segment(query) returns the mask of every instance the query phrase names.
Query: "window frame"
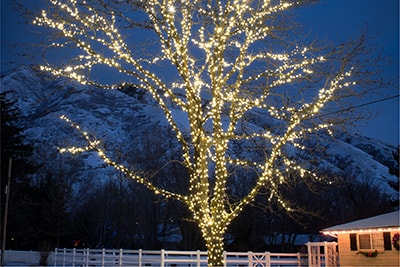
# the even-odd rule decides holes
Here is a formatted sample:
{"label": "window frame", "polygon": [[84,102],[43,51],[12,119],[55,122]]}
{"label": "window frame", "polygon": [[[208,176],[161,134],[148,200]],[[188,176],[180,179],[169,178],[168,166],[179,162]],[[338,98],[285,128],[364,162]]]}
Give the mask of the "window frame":
{"label": "window frame", "polygon": [[[391,245],[391,233],[389,232],[359,232],[357,233],[353,233],[349,235],[350,241],[350,250],[353,251],[380,251],[382,252],[386,250],[392,250]],[[369,243],[369,248],[365,248],[367,243]],[[363,238],[359,238],[362,236],[367,236],[369,237],[365,237],[364,241]]]}
{"label": "window frame", "polygon": [[[382,233],[359,233],[357,236],[358,247],[360,251],[365,250],[374,250],[383,251],[384,249],[384,238]],[[368,248],[365,247],[369,242],[368,247]],[[361,237],[365,237],[362,241]]]}

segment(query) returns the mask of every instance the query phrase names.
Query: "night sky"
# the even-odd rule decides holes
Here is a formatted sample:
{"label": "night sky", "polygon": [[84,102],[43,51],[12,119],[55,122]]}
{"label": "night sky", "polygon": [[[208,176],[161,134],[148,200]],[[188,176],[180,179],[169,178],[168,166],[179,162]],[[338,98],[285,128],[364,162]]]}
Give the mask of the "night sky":
{"label": "night sky", "polygon": [[[362,29],[367,29],[371,36],[376,37],[371,42],[375,43],[382,49],[385,56],[391,59],[394,63],[385,68],[385,76],[394,77],[397,84],[383,92],[381,96],[376,96],[372,99],[362,99],[354,105],[359,105],[399,94],[398,82],[399,62],[399,0],[320,0],[319,3],[301,9],[296,12],[299,21],[305,28],[310,30],[310,38],[317,37],[321,39],[326,39],[334,43],[354,38],[359,35]],[[39,49],[33,49],[30,43],[40,43],[46,37],[35,32],[37,28],[27,23],[28,19],[21,16],[10,4],[11,0],[1,0],[1,72],[6,71],[18,66],[42,63],[40,59]],[[395,146],[399,145],[399,97],[364,106],[363,110],[374,113],[379,112],[378,116],[366,123],[361,123],[358,130],[360,134],[374,138]],[[25,0],[31,8],[40,10],[39,4],[42,0]]]}

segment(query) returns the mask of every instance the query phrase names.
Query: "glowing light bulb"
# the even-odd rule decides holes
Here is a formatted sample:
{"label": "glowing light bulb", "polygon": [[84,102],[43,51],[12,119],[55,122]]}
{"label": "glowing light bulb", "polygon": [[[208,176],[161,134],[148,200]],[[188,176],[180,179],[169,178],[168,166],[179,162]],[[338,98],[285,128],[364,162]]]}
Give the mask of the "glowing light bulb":
{"label": "glowing light bulb", "polygon": [[175,7],[172,5],[171,4],[168,8],[168,12],[171,13],[175,13],[176,11]]}

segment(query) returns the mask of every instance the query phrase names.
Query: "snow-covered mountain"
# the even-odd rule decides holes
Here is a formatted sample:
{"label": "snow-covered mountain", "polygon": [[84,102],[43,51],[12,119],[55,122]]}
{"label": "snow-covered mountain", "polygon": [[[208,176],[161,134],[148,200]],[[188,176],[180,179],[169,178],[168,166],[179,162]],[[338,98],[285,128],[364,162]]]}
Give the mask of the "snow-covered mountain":
{"label": "snow-covered mountain", "polygon": [[[129,166],[155,166],[174,158],[180,158],[176,154],[179,150],[162,112],[154,103],[150,96],[139,90],[129,95],[117,90],[108,90],[78,85],[64,79],[55,79],[33,68],[24,68],[1,74],[1,91],[11,91],[8,97],[17,100],[16,104],[26,118],[24,125],[26,138],[35,145],[34,159],[36,163],[41,164],[42,171],[57,171],[69,177],[78,189],[82,181],[90,180],[94,184],[117,175],[115,170],[107,166],[93,153],[86,153],[79,155],[60,154],[57,148],[83,145],[83,137],[67,123],[59,118],[65,115],[80,125],[83,129],[102,141],[102,144],[112,157]],[[398,194],[388,186],[388,181],[396,181],[396,177],[389,174],[388,168],[398,166],[392,153],[396,148],[378,141],[361,136],[353,136],[339,132],[336,138],[323,135],[319,136],[319,149],[313,153],[313,168],[334,173],[350,174],[359,179],[379,186],[383,192],[392,195]],[[248,118],[255,127],[266,127],[272,121],[258,111],[249,114]],[[185,116],[174,110],[174,115],[179,121],[181,127],[185,127]],[[306,159],[311,157],[303,151],[294,151],[295,156]]]}

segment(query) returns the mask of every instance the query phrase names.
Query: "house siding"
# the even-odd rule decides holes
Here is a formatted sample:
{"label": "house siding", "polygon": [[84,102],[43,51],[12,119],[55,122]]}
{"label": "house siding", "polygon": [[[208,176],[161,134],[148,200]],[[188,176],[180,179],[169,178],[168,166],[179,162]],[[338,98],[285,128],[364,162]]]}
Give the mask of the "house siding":
{"label": "house siding", "polygon": [[[378,255],[375,257],[367,257],[361,254],[357,254],[358,251],[351,250],[350,234],[339,234],[338,236],[339,252],[340,266],[346,267],[349,266],[400,266],[400,251],[396,250],[392,245],[391,250],[384,250],[378,251]],[[392,238],[395,232],[391,232],[390,237]]]}

